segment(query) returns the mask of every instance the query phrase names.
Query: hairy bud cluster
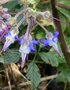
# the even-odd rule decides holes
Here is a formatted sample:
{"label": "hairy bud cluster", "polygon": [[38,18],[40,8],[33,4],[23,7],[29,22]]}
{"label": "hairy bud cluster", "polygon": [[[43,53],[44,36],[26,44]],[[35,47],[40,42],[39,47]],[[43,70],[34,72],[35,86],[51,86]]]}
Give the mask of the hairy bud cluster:
{"label": "hairy bud cluster", "polygon": [[10,28],[9,19],[10,21],[11,16],[8,12],[8,9],[6,8],[0,7],[0,40],[4,38],[5,34],[6,35]]}

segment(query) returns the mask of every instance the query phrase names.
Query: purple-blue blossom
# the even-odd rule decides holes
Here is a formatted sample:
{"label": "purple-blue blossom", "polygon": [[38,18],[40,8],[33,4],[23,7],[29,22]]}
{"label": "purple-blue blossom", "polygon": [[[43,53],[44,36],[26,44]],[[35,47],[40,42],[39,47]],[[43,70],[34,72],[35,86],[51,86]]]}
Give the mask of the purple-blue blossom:
{"label": "purple-blue blossom", "polygon": [[58,31],[55,31],[52,37],[51,37],[47,39],[47,38],[40,41],[44,44],[44,46],[48,47],[46,46],[51,46],[55,49],[59,56],[61,56],[61,54],[58,48],[57,41],[58,43],[58,35],[59,35]]}
{"label": "purple-blue blossom", "polygon": [[29,44],[30,53],[31,51],[32,53],[36,51],[35,50],[34,45],[38,45],[38,41],[36,40],[32,40]]}
{"label": "purple-blue blossom", "polygon": [[[27,39],[23,37],[21,38],[16,37],[19,43],[20,43],[20,47],[19,51],[21,54],[22,59],[21,66],[23,68],[25,61],[27,55],[31,52],[31,53],[35,52],[34,44],[35,45],[39,44],[38,43],[38,41],[36,40],[32,40],[32,36],[30,34],[29,37]],[[28,35],[27,33],[26,35]],[[26,40],[25,41],[25,39],[26,39]]]}
{"label": "purple-blue blossom", "polygon": [[13,43],[15,42],[13,41],[17,40],[15,38],[18,34],[18,30],[12,30],[9,32],[8,33],[5,37],[6,40],[2,49],[2,51],[6,51],[9,46]]}

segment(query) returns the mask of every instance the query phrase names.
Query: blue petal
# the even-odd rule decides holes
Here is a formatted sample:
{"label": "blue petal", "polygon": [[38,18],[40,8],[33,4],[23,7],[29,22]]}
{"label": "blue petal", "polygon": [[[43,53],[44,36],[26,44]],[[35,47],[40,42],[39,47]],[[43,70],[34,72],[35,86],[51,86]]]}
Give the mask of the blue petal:
{"label": "blue petal", "polygon": [[9,32],[8,31],[7,36],[11,36],[11,33]]}
{"label": "blue petal", "polygon": [[17,40],[21,45],[24,41],[24,38],[17,38]]}
{"label": "blue petal", "polygon": [[35,52],[35,49],[32,42],[30,42],[29,45],[30,52]]}
{"label": "blue petal", "polygon": [[18,42],[19,37],[17,36],[15,36],[15,40],[17,40]]}
{"label": "blue petal", "polygon": [[2,49],[2,51],[6,51],[8,47],[9,47],[11,43],[8,41],[9,42],[6,41]]}
{"label": "blue petal", "polygon": [[44,46],[48,46],[49,45],[51,41],[46,39],[44,39],[43,42]]}
{"label": "blue petal", "polygon": [[30,52],[32,53],[35,52],[35,48],[32,46],[28,47],[30,48]]}
{"label": "blue petal", "polygon": [[38,45],[38,41],[36,40],[32,40],[30,43],[37,45]]}
{"label": "blue petal", "polygon": [[58,31],[55,31],[53,35],[54,37],[58,37],[59,33]]}
{"label": "blue petal", "polygon": [[52,40],[53,42],[57,43],[58,42],[58,38],[57,37],[53,37]]}

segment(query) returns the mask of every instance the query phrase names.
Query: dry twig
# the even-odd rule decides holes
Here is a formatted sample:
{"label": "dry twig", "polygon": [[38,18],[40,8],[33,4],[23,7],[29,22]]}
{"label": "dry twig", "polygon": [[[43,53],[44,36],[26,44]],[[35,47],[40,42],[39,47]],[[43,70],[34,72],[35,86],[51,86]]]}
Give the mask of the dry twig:
{"label": "dry twig", "polygon": [[[55,75],[47,76],[42,78],[40,82],[45,82],[43,81],[55,79],[58,75],[56,73]],[[27,82],[20,83],[18,86],[20,87],[24,86],[31,85],[31,81],[27,81]],[[10,87],[6,87],[2,88],[2,90],[8,90],[9,88]],[[12,85],[10,86],[13,88],[16,86]]]}

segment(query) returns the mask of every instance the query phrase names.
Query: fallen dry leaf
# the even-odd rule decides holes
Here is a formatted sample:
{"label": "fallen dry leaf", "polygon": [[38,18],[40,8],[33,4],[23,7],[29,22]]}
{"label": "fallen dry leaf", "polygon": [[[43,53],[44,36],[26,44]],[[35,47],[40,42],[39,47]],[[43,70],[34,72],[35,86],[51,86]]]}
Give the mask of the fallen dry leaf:
{"label": "fallen dry leaf", "polygon": [[15,77],[18,78],[18,77],[22,77],[27,81],[26,77],[20,72],[18,66],[16,64],[12,63],[11,66],[11,68]]}

